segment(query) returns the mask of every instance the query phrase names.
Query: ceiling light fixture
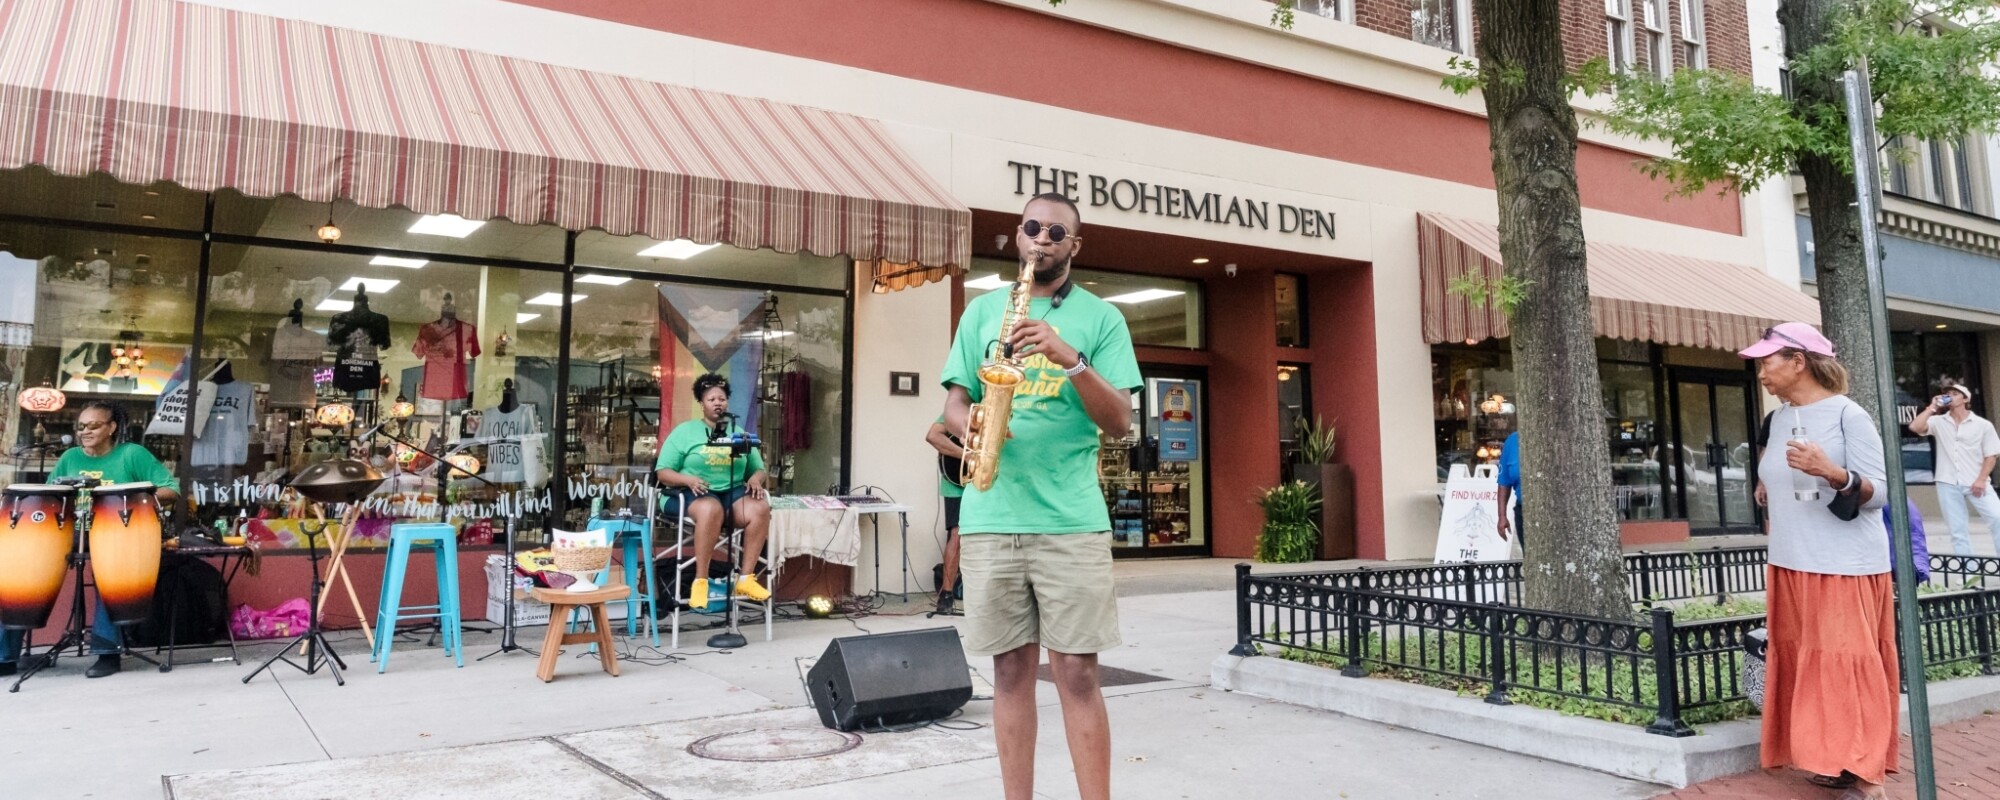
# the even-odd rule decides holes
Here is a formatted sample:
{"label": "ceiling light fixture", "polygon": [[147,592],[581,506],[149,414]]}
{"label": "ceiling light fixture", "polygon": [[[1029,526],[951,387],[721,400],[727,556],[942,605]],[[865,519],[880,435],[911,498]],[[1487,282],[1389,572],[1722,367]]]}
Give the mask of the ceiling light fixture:
{"label": "ceiling light fixture", "polygon": [[1198,265],[1205,264],[1209,263],[1210,259],[1203,257],[1197,257],[1192,260],[1192,263]]}
{"label": "ceiling light fixture", "polygon": [[720,243],[710,244],[700,244],[684,239],[676,239],[655,244],[638,252],[639,256],[685,260],[720,246]]}
{"label": "ceiling light fixture", "polygon": [[485,224],[483,220],[469,220],[454,214],[437,214],[423,216],[407,230],[411,233],[442,236],[456,238],[465,238]]}
{"label": "ceiling light fixture", "polygon": [[1941,323],[1935,325],[1935,329],[1942,330],[1947,329],[1948,325]]}
{"label": "ceiling light fixture", "polygon": [[342,300],[331,298],[326,298],[315,306],[315,310],[325,312],[344,312],[351,311],[355,303],[351,300]]}
{"label": "ceiling light fixture", "polygon": [[1172,297],[1184,295],[1185,291],[1151,288],[1103,298],[1109,302],[1128,304],[1137,304]]}
{"label": "ceiling light fixture", "polygon": [[994,290],[1009,286],[1011,282],[1002,278],[999,274],[995,273],[966,281],[964,285],[966,289],[985,290]]}
{"label": "ceiling light fixture", "polygon": [[630,277],[603,275],[599,274],[584,274],[575,278],[576,283],[605,285],[610,286],[620,286],[632,280]]}
{"label": "ceiling light fixture", "polygon": [[428,264],[428,260],[424,259],[377,255],[368,262],[371,266],[383,266],[413,269],[420,269]]}
{"label": "ceiling light fixture", "polygon": [[[561,306],[563,302],[562,294],[558,292],[546,292],[533,298],[526,300],[526,304],[550,306]],[[572,304],[587,299],[588,295],[574,294],[571,300]]]}
{"label": "ceiling light fixture", "polygon": [[356,277],[351,277],[336,291],[355,291],[364,287],[368,294],[379,294],[388,292],[400,283],[400,280]]}
{"label": "ceiling light fixture", "polygon": [[519,312],[516,316],[516,320],[517,324],[523,324],[539,318],[543,315],[539,313],[531,313]]}

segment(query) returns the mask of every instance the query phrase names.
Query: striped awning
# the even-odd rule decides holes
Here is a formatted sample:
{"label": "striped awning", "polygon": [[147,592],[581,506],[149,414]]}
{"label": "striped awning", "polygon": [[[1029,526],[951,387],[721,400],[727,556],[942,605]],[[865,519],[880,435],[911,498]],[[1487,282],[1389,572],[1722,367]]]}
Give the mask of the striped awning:
{"label": "striped awning", "polygon": [[138,185],[165,180],[203,192],[227,187],[255,197],[294,195],[312,201],[348,200],[362,205],[629,234],[955,270],[970,256],[971,212],[918,166],[877,121],[816,109],[663,84],[172,0],[0,0],[0,169],[34,164],[71,177],[99,171]]}
{"label": "striped awning", "polygon": [[[1734,350],[1758,340],[1766,328],[1785,321],[1820,322],[1817,301],[1751,267],[1590,241],[1587,245],[1588,275],[1594,329],[1599,336],[1679,346]],[[1418,228],[1424,337],[1428,343],[1471,342],[1508,336],[1508,321],[1498,308],[1452,293],[1449,288],[1460,275],[1478,274],[1493,282],[1503,275],[1498,229],[1490,224],[1429,213],[1419,213]]]}

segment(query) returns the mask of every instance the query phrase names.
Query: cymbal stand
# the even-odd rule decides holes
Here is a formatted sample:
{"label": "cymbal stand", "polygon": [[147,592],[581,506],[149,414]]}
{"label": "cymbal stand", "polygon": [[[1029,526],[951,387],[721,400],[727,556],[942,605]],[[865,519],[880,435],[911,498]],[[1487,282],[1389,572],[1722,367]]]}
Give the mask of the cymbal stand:
{"label": "cymbal stand", "polygon": [[[345,682],[340,670],[346,669],[346,664],[330,646],[322,630],[319,610],[321,597],[326,585],[322,578],[317,542],[326,527],[323,504],[313,503],[314,514],[319,523],[319,530],[311,530],[301,525],[301,531],[307,534],[308,548],[312,571],[309,625],[304,632],[281,648],[242,681],[245,685],[280,660],[308,675],[316,674],[321,667],[327,668],[341,687]],[[360,502],[349,502],[342,516],[341,525],[343,531],[349,529],[358,518],[361,508]],[[305,663],[301,664],[290,659],[287,655],[293,647],[302,645]]]}

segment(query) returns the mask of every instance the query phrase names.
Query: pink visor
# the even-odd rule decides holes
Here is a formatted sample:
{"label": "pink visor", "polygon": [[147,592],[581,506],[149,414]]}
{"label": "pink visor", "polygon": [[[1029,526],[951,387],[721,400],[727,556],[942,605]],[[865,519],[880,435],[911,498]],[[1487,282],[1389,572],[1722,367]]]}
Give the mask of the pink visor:
{"label": "pink visor", "polygon": [[1788,348],[1832,357],[1836,355],[1833,344],[1811,325],[1797,322],[1788,322],[1767,329],[1760,341],[1738,352],[1741,357],[1747,359],[1759,359]]}

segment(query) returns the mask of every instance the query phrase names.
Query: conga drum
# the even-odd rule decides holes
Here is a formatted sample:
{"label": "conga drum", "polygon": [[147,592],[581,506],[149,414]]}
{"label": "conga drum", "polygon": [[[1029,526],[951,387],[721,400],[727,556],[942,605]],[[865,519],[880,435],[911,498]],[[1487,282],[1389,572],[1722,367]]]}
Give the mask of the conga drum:
{"label": "conga drum", "polygon": [[88,535],[90,559],[98,593],[105,604],[112,622],[121,626],[143,622],[150,613],[162,555],[162,529],[154,485],[150,483],[124,483],[101,486],[91,491],[91,522]]}
{"label": "conga drum", "polygon": [[46,624],[64,581],[67,558],[74,546],[76,488],[67,486],[40,484],[13,484],[0,491],[0,626],[16,630],[34,630]]}

